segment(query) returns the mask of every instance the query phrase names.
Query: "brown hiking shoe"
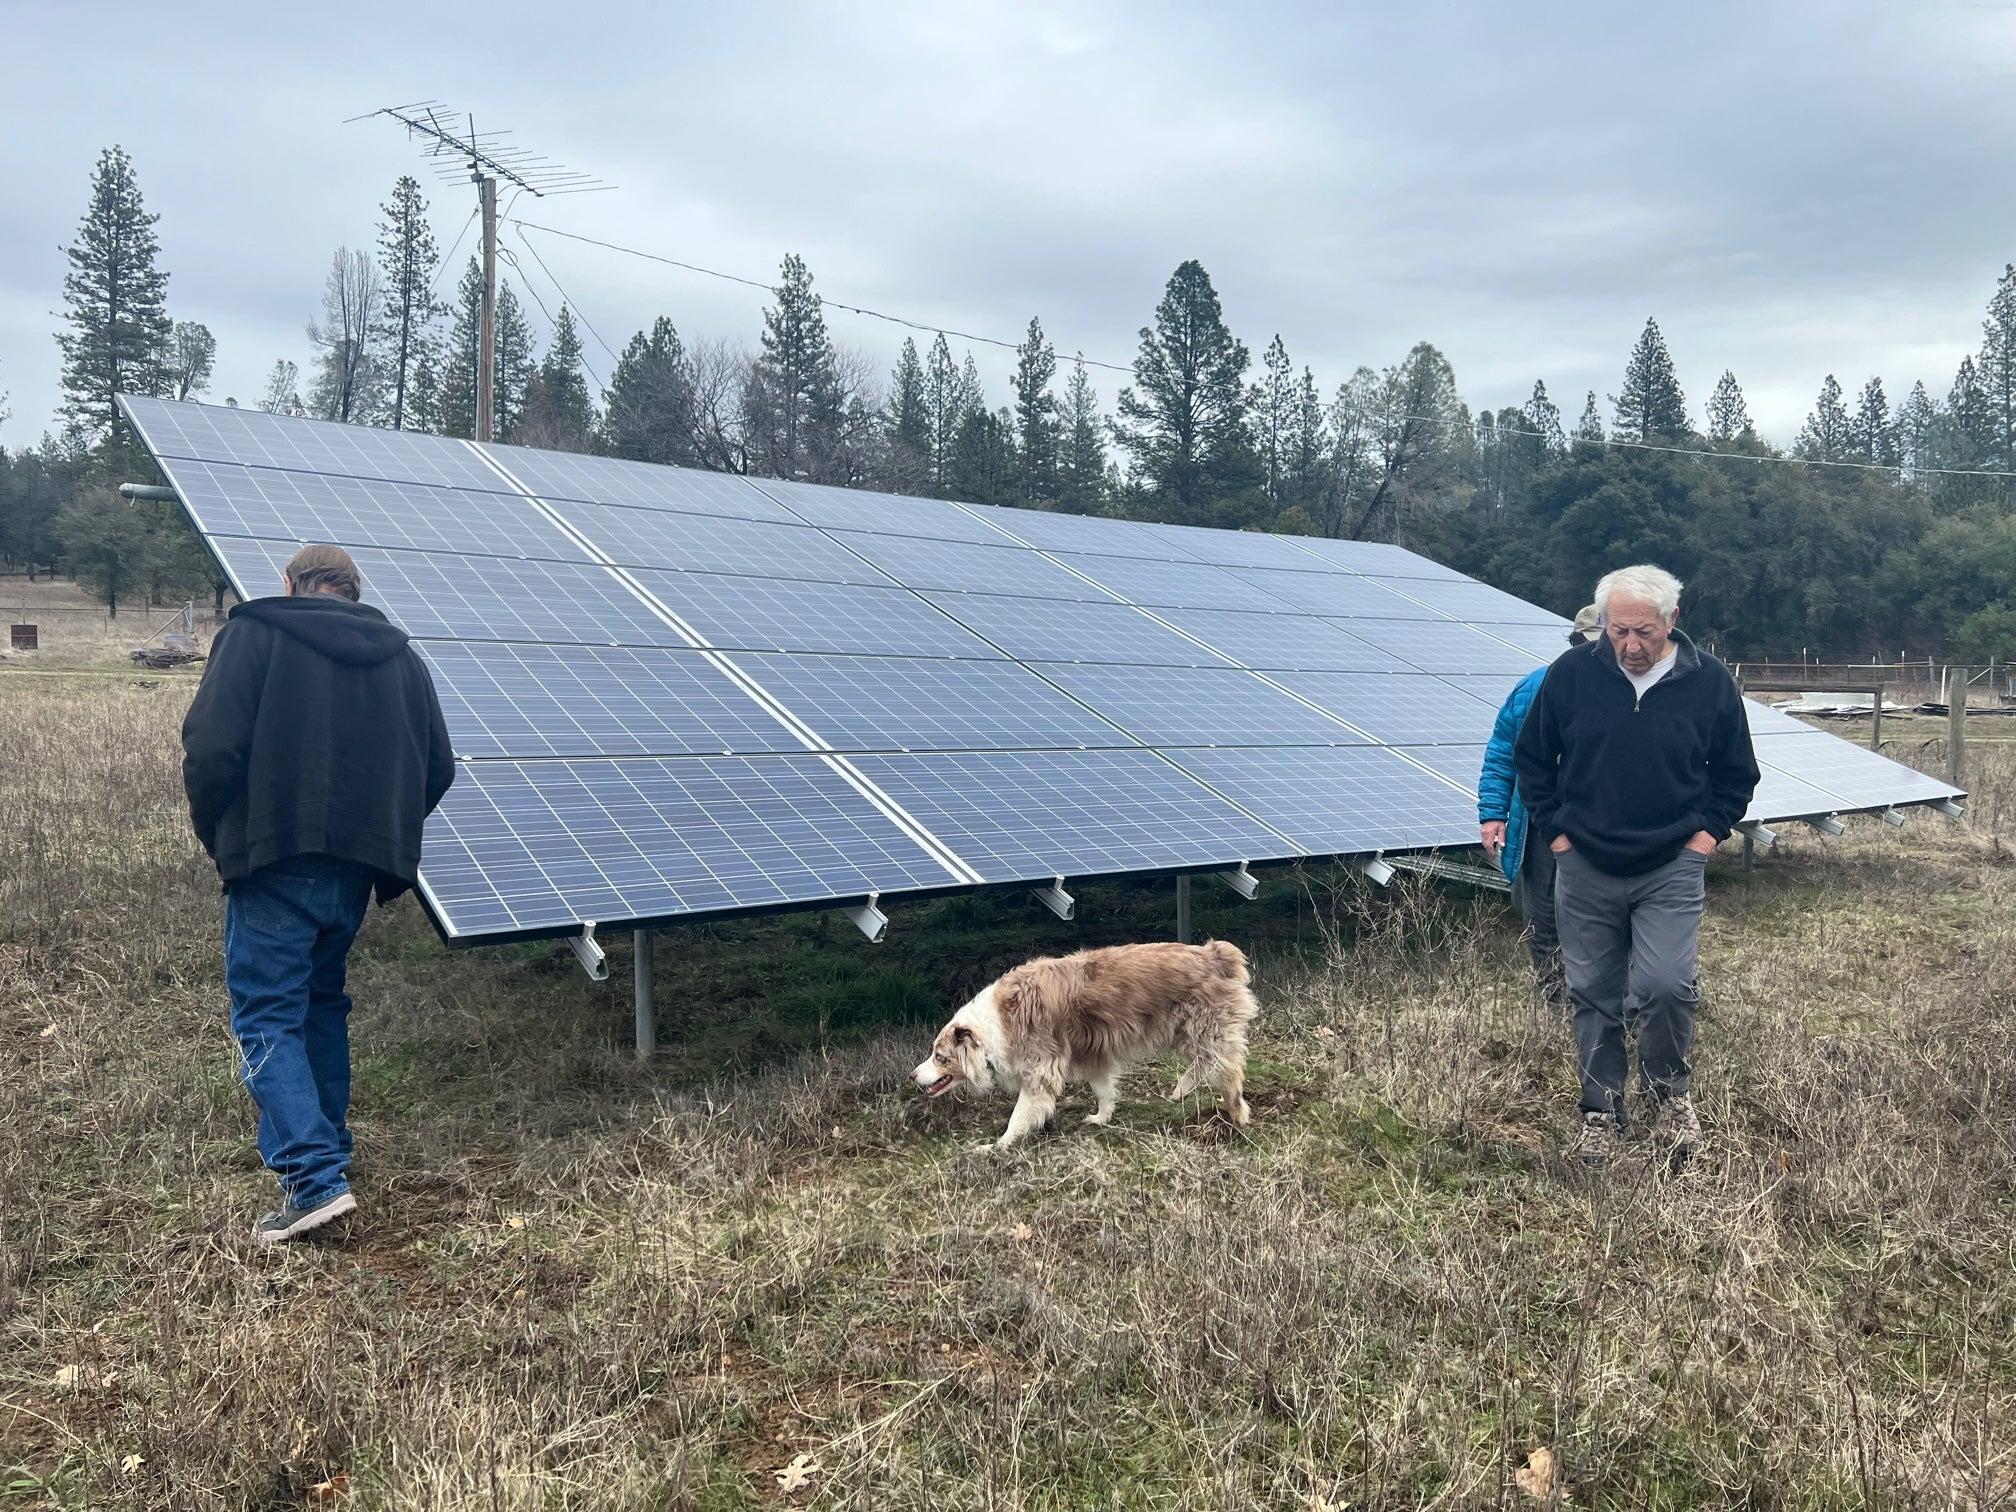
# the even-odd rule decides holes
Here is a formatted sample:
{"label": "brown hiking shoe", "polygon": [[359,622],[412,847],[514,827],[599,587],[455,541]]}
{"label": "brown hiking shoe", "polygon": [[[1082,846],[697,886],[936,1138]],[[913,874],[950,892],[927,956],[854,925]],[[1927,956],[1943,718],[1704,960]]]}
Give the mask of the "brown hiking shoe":
{"label": "brown hiking shoe", "polygon": [[1690,1154],[1700,1147],[1704,1137],[1698,1113],[1690,1095],[1678,1094],[1667,1098],[1659,1105],[1657,1117],[1657,1133],[1679,1153]]}
{"label": "brown hiking shoe", "polygon": [[1592,1166],[1605,1164],[1621,1153],[1624,1141],[1622,1129],[1615,1115],[1602,1112],[1583,1112],[1580,1132],[1571,1152],[1584,1163]]}

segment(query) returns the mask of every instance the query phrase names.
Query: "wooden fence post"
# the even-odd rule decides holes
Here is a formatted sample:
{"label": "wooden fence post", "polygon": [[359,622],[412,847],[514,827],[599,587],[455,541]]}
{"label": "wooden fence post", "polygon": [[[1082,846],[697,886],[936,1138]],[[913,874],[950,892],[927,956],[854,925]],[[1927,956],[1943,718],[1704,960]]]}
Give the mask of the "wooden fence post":
{"label": "wooden fence post", "polygon": [[1882,740],[1882,725],[1885,694],[1885,684],[1879,680],[1875,686],[1872,707],[1872,721],[1870,735],[1870,750],[1880,752]]}
{"label": "wooden fence post", "polygon": [[1948,669],[1947,688],[1949,707],[1948,758],[1948,780],[1955,787],[1963,786],[1965,768],[1964,752],[1966,711],[1968,686],[1966,667],[1953,663]]}

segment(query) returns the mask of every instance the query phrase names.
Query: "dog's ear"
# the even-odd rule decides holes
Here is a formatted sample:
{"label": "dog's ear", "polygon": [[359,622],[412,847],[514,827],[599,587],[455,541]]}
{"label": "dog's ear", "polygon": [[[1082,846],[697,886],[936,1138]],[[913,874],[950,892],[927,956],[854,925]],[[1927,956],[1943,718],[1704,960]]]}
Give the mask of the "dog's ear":
{"label": "dog's ear", "polygon": [[977,1037],[972,1029],[967,1025],[962,1023],[953,1025],[952,1041],[955,1046],[963,1044],[977,1043]]}

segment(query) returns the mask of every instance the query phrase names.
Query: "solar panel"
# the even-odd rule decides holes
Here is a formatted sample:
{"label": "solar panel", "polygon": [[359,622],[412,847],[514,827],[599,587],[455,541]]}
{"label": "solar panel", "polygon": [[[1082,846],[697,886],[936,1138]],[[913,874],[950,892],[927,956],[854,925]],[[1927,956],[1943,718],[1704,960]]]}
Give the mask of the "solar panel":
{"label": "solar panel", "polygon": [[[1060,515],[663,467],[160,401],[128,400],[127,411],[242,595],[279,591],[279,571],[301,541],[333,540],[352,548],[369,600],[415,636],[440,689],[462,775],[428,830],[420,891],[441,932],[457,943],[607,926],[1066,877],[1474,843],[1476,769],[1499,704],[1518,679],[1564,649],[1563,620],[1398,547]],[[1793,817],[1958,797],[1955,790],[1753,704],[1748,710],[1765,773],[1752,816]]]}
{"label": "solar panel", "polygon": [[1153,746],[1204,745],[1253,746],[1363,742],[1364,738],[1248,671],[1217,668],[1119,667],[1078,664],[1035,663],[1036,670],[1143,743]]}
{"label": "solar panel", "polygon": [[751,910],[951,885],[961,881],[820,757],[778,755],[593,761],[479,762],[466,764],[428,827],[422,878],[453,937],[563,929],[585,920],[650,920],[697,913]]}
{"label": "solar panel", "polygon": [[1449,682],[1419,673],[1286,672],[1275,677],[1285,687],[1358,726],[1383,743],[1401,745],[1478,742],[1489,738],[1497,707],[1452,689]]}
{"label": "solar panel", "polygon": [[1134,745],[1135,741],[1027,668],[1005,660],[947,660],[906,657],[744,653],[734,661],[835,750],[884,752],[1013,749],[1029,751]]}
{"label": "solar panel", "polygon": [[1372,671],[1405,669],[1396,657],[1338,628],[1334,624],[1312,616],[1217,610],[1163,609],[1157,617],[1207,643],[1239,663],[1258,670],[1311,670]]}
{"label": "solar panel", "polygon": [[731,649],[856,652],[880,654],[994,658],[1001,654],[919,596],[904,589],[775,580],[746,576],[637,570],[633,577],[711,645]]}
{"label": "solar panel", "polygon": [[906,536],[882,536],[838,530],[833,537],[898,580],[916,589],[962,591],[1031,597],[1100,600],[1112,598],[1036,551],[1010,544],[989,545]]}
{"label": "solar panel", "polygon": [[711,572],[760,577],[895,586],[889,577],[826,533],[807,526],[638,508],[572,503],[562,506],[563,517],[614,562],[627,566]]}
{"label": "solar panel", "polygon": [[990,881],[999,882],[1172,869],[1294,856],[1296,846],[1150,751],[1120,750],[1095,753],[1008,752],[857,757],[859,769]]}
{"label": "solar panel", "polygon": [[1402,586],[1399,580],[1383,580],[1337,573],[1247,569],[1238,574],[1253,592],[1253,603],[1267,605],[1283,612],[1300,612],[1357,619],[1416,621],[1441,619],[1439,613],[1395,591]]}
{"label": "solar panel", "polygon": [[1108,601],[1057,600],[956,593],[931,593],[924,596],[934,605],[1017,660],[1067,659],[1101,663],[1180,666],[1226,664],[1225,658],[1160,623],[1174,614],[1151,615],[1134,606]]}
{"label": "solar panel", "polygon": [[998,529],[979,518],[975,508],[951,502],[865,490],[766,478],[746,480],[747,485],[790,511],[793,517],[821,528],[964,541],[985,544],[1013,544]]}
{"label": "solar panel", "polygon": [[1313,855],[1362,854],[1389,848],[1437,847],[1475,843],[1476,823],[1464,795],[1390,749],[1364,745],[1257,749],[1171,749],[1169,758]]}
{"label": "solar panel", "polygon": [[415,642],[431,669],[458,757],[610,756],[745,753],[804,750],[804,744],[702,652],[688,650],[447,641]]}
{"label": "solar panel", "polygon": [[172,459],[163,465],[199,530],[210,536],[239,536],[430,551],[587,561],[590,554],[528,501],[519,496],[427,484],[380,481],[262,467]]}

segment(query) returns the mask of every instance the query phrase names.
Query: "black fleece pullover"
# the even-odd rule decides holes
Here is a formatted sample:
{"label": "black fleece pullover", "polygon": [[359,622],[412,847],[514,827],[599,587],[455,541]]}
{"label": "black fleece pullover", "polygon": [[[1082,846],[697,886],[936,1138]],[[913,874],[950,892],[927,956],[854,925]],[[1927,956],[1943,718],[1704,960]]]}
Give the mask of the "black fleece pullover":
{"label": "black fleece pullover", "polygon": [[405,634],[375,608],[328,594],[255,599],[237,606],[214,640],[204,677],[183,724],[184,778],[194,828],[227,886],[272,863],[302,854],[325,854],[375,868],[381,903],[405,891],[417,879],[423,824],[454,780],[453,752],[431,677]]}
{"label": "black fleece pullover", "polygon": [[1637,876],[1671,862],[1696,831],[1724,840],[1746,811],[1759,777],[1740,692],[1726,666],[1675,631],[1675,665],[1640,698],[1606,641],[1569,650],[1550,665],[1514,748],[1518,789],[1531,815],[1533,844],[1547,844],[1564,833],[1588,862],[1612,876]]}

